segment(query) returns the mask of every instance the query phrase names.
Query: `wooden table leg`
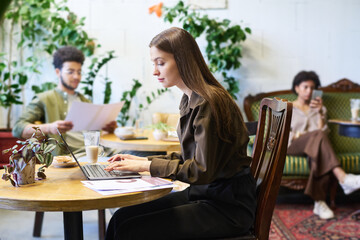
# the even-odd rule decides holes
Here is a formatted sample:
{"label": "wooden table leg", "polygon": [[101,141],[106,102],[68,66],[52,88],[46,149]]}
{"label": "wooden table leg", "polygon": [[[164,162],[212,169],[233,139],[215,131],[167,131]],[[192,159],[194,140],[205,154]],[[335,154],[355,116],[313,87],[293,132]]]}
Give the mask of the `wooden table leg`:
{"label": "wooden table leg", "polygon": [[360,221],[360,210],[357,210],[351,214],[351,218],[356,221]]}
{"label": "wooden table leg", "polygon": [[67,240],[83,240],[83,228],[82,213],[81,211],[79,212],[63,212],[64,235],[64,239]]}
{"label": "wooden table leg", "polygon": [[40,237],[41,235],[42,226],[43,222],[44,212],[36,212],[35,215],[34,225],[33,232],[33,236],[36,237]]}
{"label": "wooden table leg", "polygon": [[99,240],[104,240],[105,238],[106,226],[105,209],[100,209],[102,210],[98,210],[98,226],[99,230],[98,228],[99,234]]}

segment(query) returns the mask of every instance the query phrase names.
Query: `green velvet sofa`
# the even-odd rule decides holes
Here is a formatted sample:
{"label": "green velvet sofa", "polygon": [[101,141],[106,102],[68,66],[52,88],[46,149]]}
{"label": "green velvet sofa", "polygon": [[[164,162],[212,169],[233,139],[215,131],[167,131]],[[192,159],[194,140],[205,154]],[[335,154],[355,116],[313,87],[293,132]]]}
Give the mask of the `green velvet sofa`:
{"label": "green velvet sofa", "polygon": [[[360,98],[360,85],[356,84],[348,79],[342,79],[325,87],[319,88],[324,91],[323,98],[324,105],[327,107],[327,119],[350,119],[351,115],[350,110],[350,98]],[[329,137],[343,169],[348,173],[360,174],[360,138],[355,138],[340,136],[338,132],[338,125],[333,123],[328,123],[330,130]],[[287,156],[284,168],[282,181],[281,185],[293,189],[300,190],[305,188],[309,172],[309,168],[307,158],[302,156]],[[296,99],[296,95],[290,90],[284,90],[275,92],[261,93],[254,96],[249,95],[244,100],[244,110],[247,117],[248,121],[256,121],[258,117],[260,100],[266,97],[278,97],[292,101]],[[337,182],[335,179],[331,185],[330,194],[331,205],[335,207],[335,198]]]}

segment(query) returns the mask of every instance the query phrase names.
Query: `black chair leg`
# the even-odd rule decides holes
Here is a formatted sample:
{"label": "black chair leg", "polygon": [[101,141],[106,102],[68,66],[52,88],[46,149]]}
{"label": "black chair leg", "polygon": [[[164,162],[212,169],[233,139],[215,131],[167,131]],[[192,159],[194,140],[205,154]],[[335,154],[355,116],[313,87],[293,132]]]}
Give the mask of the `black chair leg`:
{"label": "black chair leg", "polygon": [[98,222],[99,236],[99,240],[103,240],[105,239],[106,225],[106,220],[105,209],[101,209],[103,210],[98,210]]}
{"label": "black chair leg", "polygon": [[40,237],[41,235],[42,226],[44,214],[44,212],[36,212],[35,214],[35,218],[33,232],[33,237]]}
{"label": "black chair leg", "polygon": [[335,199],[336,199],[337,188],[339,184],[338,185],[338,181],[335,177],[331,177],[330,186],[330,207],[331,209],[335,209],[336,207]]}

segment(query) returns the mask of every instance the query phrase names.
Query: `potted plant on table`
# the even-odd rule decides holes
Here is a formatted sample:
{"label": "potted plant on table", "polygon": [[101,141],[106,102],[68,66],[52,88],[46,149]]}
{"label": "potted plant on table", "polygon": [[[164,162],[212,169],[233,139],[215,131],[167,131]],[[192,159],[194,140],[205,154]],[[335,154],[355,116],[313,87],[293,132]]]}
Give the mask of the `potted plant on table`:
{"label": "potted plant on table", "polygon": [[45,172],[44,174],[45,169],[51,165],[53,158],[52,151],[54,150],[58,143],[54,138],[48,138],[38,127],[34,127],[35,131],[33,135],[30,138],[23,141],[17,141],[18,144],[22,145],[19,149],[17,144],[9,149],[4,150],[3,153],[11,152],[10,161],[9,165],[5,166],[5,172],[2,176],[2,179],[6,181],[10,180],[11,184],[15,186],[23,185],[33,183],[35,182],[35,167],[37,160],[42,166],[38,169],[37,176],[40,179],[45,179],[46,177]]}
{"label": "potted plant on table", "polygon": [[152,129],[153,131],[153,135],[156,141],[157,140],[161,140],[165,139],[168,135],[168,131],[174,130],[172,129],[174,128],[170,126],[163,122],[159,122],[148,126],[147,128]]}

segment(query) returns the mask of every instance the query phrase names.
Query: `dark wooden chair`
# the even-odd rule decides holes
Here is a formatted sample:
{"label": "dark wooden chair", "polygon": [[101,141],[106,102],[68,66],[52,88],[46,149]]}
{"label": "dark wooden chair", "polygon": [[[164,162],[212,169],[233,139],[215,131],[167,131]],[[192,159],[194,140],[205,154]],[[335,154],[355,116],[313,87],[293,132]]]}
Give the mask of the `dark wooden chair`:
{"label": "dark wooden chair", "polygon": [[257,183],[257,207],[255,220],[253,228],[248,236],[240,236],[220,239],[234,240],[253,239],[263,240],[268,239],[269,235],[270,226],[277,196],[279,189],[283,171],[287,149],[292,111],[292,103],[286,101],[278,98],[273,99],[265,98],[261,101],[260,108],[259,118],[252,157],[251,171]]}
{"label": "dark wooden chair", "polygon": [[[105,237],[106,226],[105,211],[103,208],[102,210],[98,210],[98,222],[99,236],[99,240],[103,240]],[[36,212],[35,214],[35,218],[33,232],[33,236],[36,237],[40,237],[41,235],[42,226],[44,214],[44,212]]]}

